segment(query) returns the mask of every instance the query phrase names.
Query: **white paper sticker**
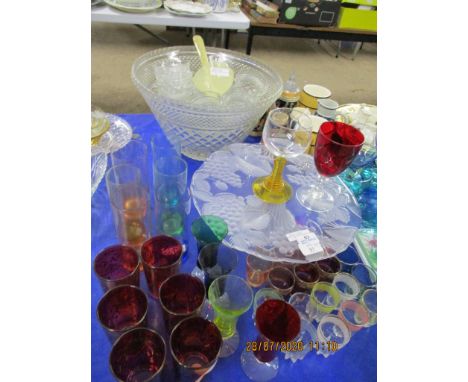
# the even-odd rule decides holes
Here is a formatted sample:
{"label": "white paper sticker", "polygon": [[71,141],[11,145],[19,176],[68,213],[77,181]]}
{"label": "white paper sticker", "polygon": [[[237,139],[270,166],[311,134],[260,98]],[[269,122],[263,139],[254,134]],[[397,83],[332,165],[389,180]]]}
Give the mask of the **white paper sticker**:
{"label": "white paper sticker", "polygon": [[306,257],[323,253],[323,248],[317,236],[312,232],[307,229],[298,231],[287,234],[286,235],[289,241],[298,241],[298,246],[300,250],[303,254]]}
{"label": "white paper sticker", "polygon": [[297,241],[305,235],[307,235],[310,231],[307,229],[303,229],[305,230],[302,230],[286,234],[287,239],[290,241]]}
{"label": "white paper sticker", "polygon": [[211,75],[221,77],[228,77],[229,75],[229,69],[227,68],[215,67],[211,67],[210,71],[211,73]]}

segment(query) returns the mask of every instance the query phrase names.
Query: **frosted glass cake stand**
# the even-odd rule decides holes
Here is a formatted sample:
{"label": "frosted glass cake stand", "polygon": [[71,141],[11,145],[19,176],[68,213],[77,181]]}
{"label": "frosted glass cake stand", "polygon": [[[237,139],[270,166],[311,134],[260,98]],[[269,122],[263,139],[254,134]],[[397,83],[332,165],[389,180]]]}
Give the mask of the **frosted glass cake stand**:
{"label": "frosted glass cake stand", "polygon": [[[352,242],[361,224],[361,214],[359,206],[353,195],[339,177],[330,178],[325,181],[327,190],[334,195],[335,205],[331,210],[323,212],[308,211],[301,206],[294,196],[287,203],[278,205],[265,203],[252,194],[252,182],[258,177],[270,174],[274,159],[261,144],[234,143],[212,154],[192,176],[191,190],[195,206],[200,215],[214,215],[223,218],[229,226],[229,232],[224,240],[225,244],[240,251],[271,261],[297,263],[305,263],[331,257],[345,250]],[[302,185],[309,185],[317,176],[313,158],[307,154],[288,160],[283,176],[293,186],[294,192]],[[308,231],[316,235],[324,251],[304,254],[297,241],[291,240],[291,233]]]}

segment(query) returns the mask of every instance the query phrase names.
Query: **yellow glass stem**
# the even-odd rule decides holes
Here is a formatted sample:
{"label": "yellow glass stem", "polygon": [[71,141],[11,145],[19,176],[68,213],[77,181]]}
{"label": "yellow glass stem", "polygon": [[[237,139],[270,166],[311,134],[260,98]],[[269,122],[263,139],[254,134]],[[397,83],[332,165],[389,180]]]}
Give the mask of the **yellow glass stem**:
{"label": "yellow glass stem", "polygon": [[252,184],[252,188],[255,195],[265,202],[276,204],[281,204],[287,202],[290,198],[292,194],[292,188],[282,177],[283,170],[287,162],[284,157],[276,157],[274,161],[274,167],[271,174],[269,176],[257,178]]}
{"label": "yellow glass stem", "polygon": [[277,191],[283,189],[284,183],[282,176],[283,171],[286,164],[286,159],[282,157],[276,157],[274,160],[274,167],[271,174],[266,178],[264,182],[267,189],[273,191]]}

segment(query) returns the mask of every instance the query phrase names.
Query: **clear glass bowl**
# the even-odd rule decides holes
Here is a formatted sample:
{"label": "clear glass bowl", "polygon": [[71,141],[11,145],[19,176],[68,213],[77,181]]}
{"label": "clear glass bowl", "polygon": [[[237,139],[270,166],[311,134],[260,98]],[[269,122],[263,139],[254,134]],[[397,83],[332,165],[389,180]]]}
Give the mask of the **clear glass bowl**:
{"label": "clear glass bowl", "polygon": [[[211,98],[198,91],[189,80],[181,86],[179,77],[171,87],[165,79],[173,77],[165,75],[161,68],[182,64],[188,64],[193,75],[201,67],[199,57],[194,46],[176,46],[149,52],[138,58],[132,66],[132,80],[144,98],[171,142],[180,142],[183,154],[197,160],[204,160],[212,153],[229,144],[243,141],[264,113],[282,93],[282,81],[279,75],[266,65],[246,55],[228,50],[209,47],[207,51],[210,60],[226,62],[235,74],[234,84],[230,90],[220,98]],[[158,76],[158,69],[163,81]],[[183,78],[187,78],[184,73]]]}

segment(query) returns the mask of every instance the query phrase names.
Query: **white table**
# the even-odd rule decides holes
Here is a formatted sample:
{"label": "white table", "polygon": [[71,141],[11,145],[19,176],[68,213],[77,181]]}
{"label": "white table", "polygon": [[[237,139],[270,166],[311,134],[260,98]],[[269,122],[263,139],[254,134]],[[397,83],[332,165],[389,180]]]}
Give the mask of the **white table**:
{"label": "white table", "polygon": [[204,28],[221,29],[224,43],[224,30],[248,29],[250,25],[250,20],[241,12],[212,13],[203,17],[189,17],[177,16],[170,13],[163,8],[160,8],[152,12],[146,13],[129,13],[123,12],[106,5],[91,8],[91,22],[102,22],[128,24],[133,24],[148,32],[153,35],[155,35],[140,25],[147,25],[170,26],[192,28]]}

